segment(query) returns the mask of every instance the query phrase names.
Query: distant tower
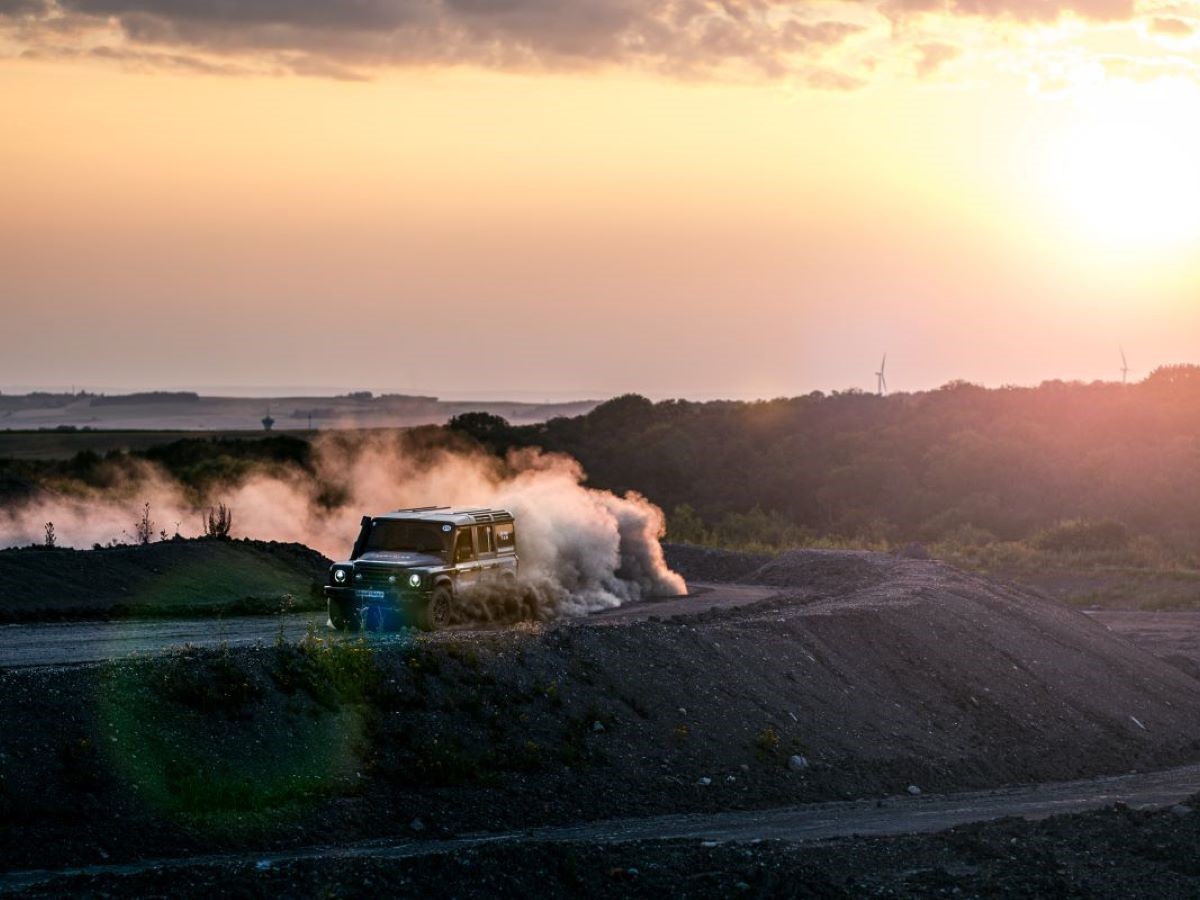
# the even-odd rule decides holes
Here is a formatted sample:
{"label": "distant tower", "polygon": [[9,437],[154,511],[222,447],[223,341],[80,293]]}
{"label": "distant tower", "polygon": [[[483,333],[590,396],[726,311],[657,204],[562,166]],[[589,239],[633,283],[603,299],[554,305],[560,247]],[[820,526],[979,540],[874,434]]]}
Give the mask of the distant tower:
{"label": "distant tower", "polygon": [[270,415],[269,408],[267,413],[261,421],[265,431],[269,432],[272,430],[276,420]]}
{"label": "distant tower", "polygon": [[1120,351],[1122,364],[1120,370],[1122,374],[1122,383],[1123,385],[1127,384],[1128,375],[1130,370],[1127,361],[1125,352],[1122,345]]}
{"label": "distant tower", "polygon": [[887,354],[885,353],[882,359],[880,369],[875,373],[877,381],[877,395],[883,397],[887,391],[886,370]]}

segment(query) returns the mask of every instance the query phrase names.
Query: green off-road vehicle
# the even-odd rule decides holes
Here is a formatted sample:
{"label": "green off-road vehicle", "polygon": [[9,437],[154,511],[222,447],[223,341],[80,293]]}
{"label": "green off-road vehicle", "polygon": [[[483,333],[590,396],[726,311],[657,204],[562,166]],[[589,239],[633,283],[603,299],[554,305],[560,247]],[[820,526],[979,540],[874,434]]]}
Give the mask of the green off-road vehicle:
{"label": "green off-road vehicle", "polygon": [[331,566],[326,592],[330,625],[335,628],[380,630],[415,626],[429,631],[449,625],[457,599],[463,591],[479,583],[516,579],[518,567],[514,516],[506,510],[479,508],[424,507],[400,510],[375,517],[365,516],[349,559]]}

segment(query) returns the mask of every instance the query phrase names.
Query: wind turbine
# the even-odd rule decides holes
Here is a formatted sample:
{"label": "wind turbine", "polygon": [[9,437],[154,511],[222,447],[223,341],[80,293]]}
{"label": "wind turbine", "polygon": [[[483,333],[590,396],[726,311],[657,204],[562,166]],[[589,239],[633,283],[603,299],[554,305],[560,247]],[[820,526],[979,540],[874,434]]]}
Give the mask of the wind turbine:
{"label": "wind turbine", "polygon": [[1124,386],[1127,382],[1127,378],[1129,371],[1125,352],[1122,345],[1120,348],[1122,363],[1121,369],[1122,377],[1122,383]]}
{"label": "wind turbine", "polygon": [[884,396],[887,390],[886,373],[886,366],[887,356],[886,351],[881,362],[880,370],[875,373],[877,380],[877,392],[879,396]]}

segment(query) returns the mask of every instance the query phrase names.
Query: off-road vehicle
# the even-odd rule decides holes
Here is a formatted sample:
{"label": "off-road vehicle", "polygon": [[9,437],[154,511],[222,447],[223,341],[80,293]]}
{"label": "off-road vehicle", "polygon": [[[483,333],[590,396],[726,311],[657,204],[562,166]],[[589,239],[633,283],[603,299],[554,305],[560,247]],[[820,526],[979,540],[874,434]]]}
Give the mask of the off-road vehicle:
{"label": "off-road vehicle", "polygon": [[428,630],[445,627],[451,621],[455,603],[462,591],[478,584],[516,578],[518,567],[514,516],[503,509],[438,507],[403,509],[375,517],[364,516],[349,560],[332,564],[325,592],[328,601],[329,623],[333,628],[378,630],[413,626]]}

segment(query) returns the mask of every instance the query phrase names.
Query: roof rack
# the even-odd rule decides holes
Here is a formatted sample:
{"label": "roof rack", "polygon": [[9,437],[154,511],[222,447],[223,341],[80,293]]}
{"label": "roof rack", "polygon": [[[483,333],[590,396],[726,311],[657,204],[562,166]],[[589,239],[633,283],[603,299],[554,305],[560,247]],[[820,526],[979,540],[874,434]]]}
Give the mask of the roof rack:
{"label": "roof rack", "polygon": [[481,507],[459,507],[440,505],[425,506],[397,509],[383,515],[382,517],[401,516],[427,516],[437,521],[449,521],[464,524],[468,521],[476,523],[508,522],[514,520],[513,514],[508,509]]}

